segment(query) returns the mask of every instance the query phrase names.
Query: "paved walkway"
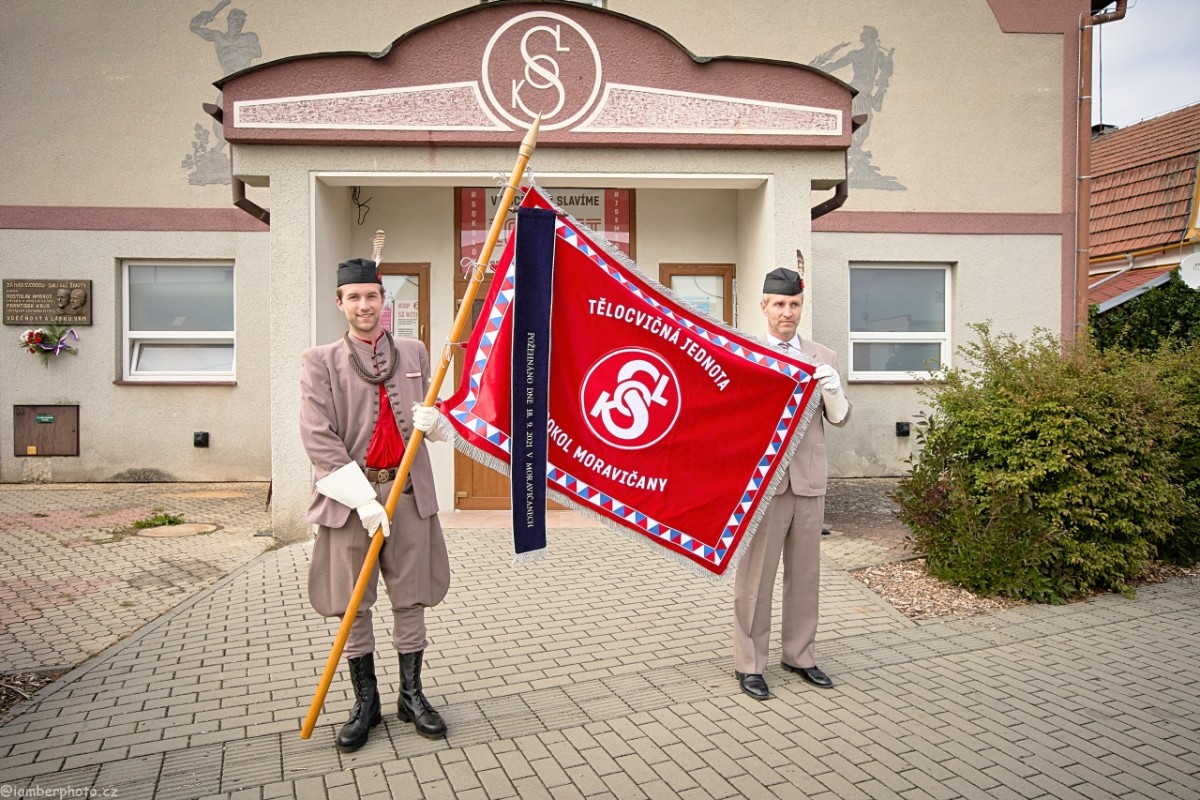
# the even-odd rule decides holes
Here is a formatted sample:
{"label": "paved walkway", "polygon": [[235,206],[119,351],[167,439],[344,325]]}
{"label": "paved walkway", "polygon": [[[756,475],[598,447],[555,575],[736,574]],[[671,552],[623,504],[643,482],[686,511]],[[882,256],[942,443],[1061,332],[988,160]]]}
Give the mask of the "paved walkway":
{"label": "paved walkway", "polygon": [[[202,484],[166,483],[156,484],[0,484],[0,672],[75,667],[253,559],[273,544],[266,504],[267,483]],[[179,515],[188,523],[207,523],[218,528],[210,533],[178,538],[151,538],[134,533],[133,524],[160,513]]]}
{"label": "paved walkway", "polygon": [[[0,720],[0,796],[45,796],[62,789],[123,798],[585,797],[1038,798],[1200,798],[1200,592],[1194,579],[1143,588],[1135,601],[1111,595],[1063,607],[1026,606],[967,619],[913,623],[850,576],[847,569],[904,556],[900,535],[879,510],[881,481],[839,485],[846,494],[872,491],[877,499],[846,523],[831,501],[833,535],[824,540],[819,664],[838,682],[834,690],[817,690],[773,665],[767,675],[775,697],[763,704],[741,694],[730,672],[731,586],[703,580],[661,558],[631,558],[624,538],[568,513],[554,517],[548,558],[525,568],[508,567],[509,537],[488,515],[445,514],[454,581],[446,601],[430,613],[425,692],[448,720],[448,740],[426,741],[390,713],[363,750],[339,754],[332,739],[350,704],[347,680],[339,674],[312,739],[297,735],[328,652],[334,628],[311,613],[303,595],[309,544],[264,551],[252,514],[261,512],[264,486],[165,486],[175,493],[244,491],[242,531],[161,541],[138,538],[64,549],[88,555],[102,584],[79,599],[140,582],[137,570],[107,572],[106,549],[152,571],[154,560],[242,560],[201,589],[162,576],[161,594],[181,585],[171,610],[151,621],[128,621],[128,633]],[[4,552],[3,590],[36,574],[48,583],[79,580],[74,573],[44,571],[36,553],[64,546],[52,532],[15,531],[12,513],[43,521],[29,496],[62,501],[70,491],[116,493],[140,489],[107,486],[37,492],[31,487],[0,487],[0,539],[23,537],[21,546]],[[399,681],[396,659],[381,653],[380,680],[386,711],[392,711]],[[68,637],[39,658],[69,663],[87,649]],[[203,557],[164,554],[153,547],[207,539]],[[100,620],[121,619],[108,600],[91,605]],[[35,618],[4,622],[5,629],[42,630]],[[3,641],[4,670],[23,652]],[[378,638],[387,642],[387,614],[377,614]],[[13,561],[33,556],[33,566],[13,570]],[[199,509],[184,513],[188,521],[207,521]]]}

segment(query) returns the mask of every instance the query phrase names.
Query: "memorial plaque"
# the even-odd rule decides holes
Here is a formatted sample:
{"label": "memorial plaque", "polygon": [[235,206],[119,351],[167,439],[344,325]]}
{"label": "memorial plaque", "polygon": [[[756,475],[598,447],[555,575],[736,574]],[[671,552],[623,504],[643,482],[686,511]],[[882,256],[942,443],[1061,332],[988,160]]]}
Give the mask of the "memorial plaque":
{"label": "memorial plaque", "polygon": [[5,279],[3,283],[3,325],[43,325],[92,326],[92,282],[88,280],[61,280]]}

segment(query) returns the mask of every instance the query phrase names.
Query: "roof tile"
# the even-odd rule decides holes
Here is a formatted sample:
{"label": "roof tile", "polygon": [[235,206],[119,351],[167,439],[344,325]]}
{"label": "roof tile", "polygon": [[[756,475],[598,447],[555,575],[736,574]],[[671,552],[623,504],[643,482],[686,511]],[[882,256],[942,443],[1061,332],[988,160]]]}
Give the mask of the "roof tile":
{"label": "roof tile", "polygon": [[1098,136],[1091,143],[1092,188],[1090,204],[1091,216],[1089,250],[1093,259],[1179,243],[1186,237],[1197,180],[1197,163],[1200,156],[1200,103],[1146,121]]}
{"label": "roof tile", "polygon": [[[1089,290],[1088,305],[1096,305],[1125,293],[1130,290],[1144,285],[1159,276],[1175,269],[1178,265],[1172,264],[1134,270],[1125,273]],[[1093,284],[1102,279],[1097,277]]]}

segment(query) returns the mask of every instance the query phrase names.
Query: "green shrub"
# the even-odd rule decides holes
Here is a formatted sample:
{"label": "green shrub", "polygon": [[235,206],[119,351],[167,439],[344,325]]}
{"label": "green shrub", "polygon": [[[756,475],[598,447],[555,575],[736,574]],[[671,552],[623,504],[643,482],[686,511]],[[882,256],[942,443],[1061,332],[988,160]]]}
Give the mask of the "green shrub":
{"label": "green shrub", "polygon": [[1194,342],[1200,340],[1200,291],[1193,290],[1180,278],[1178,270],[1174,270],[1165,284],[1154,288],[1102,314],[1098,313],[1094,305],[1089,312],[1089,328],[1094,345],[1100,349],[1116,348],[1140,351],[1154,351],[1166,342]]}
{"label": "green shrub", "polygon": [[1103,314],[1091,309],[1089,324],[1094,345],[1101,350],[1126,350],[1132,353],[1131,357],[1152,352],[1163,388],[1174,393],[1180,413],[1172,446],[1179,461],[1176,481],[1186,492],[1186,507],[1171,536],[1158,545],[1158,558],[1168,562],[1191,566],[1200,560],[1200,292],[1187,287],[1175,269],[1167,282]]}
{"label": "green shrub", "polygon": [[1184,488],[1185,506],[1172,535],[1158,547],[1158,557],[1166,562],[1189,566],[1200,562],[1200,339],[1184,346],[1165,346],[1157,352],[1155,359],[1163,389],[1170,392],[1175,401],[1178,414],[1176,430],[1172,445],[1177,461],[1176,482]]}
{"label": "green shrub", "polygon": [[1184,491],[1172,481],[1178,460],[1170,445],[1176,411],[1171,394],[1160,389],[1153,363],[1121,353],[1072,352],[1045,330],[1023,344],[1008,335],[993,336],[987,325],[976,325],[979,340],[959,349],[968,367],[950,370],[927,390],[934,410],[918,428],[919,455],[895,492],[900,517],[911,529],[915,549],[924,555],[932,573],[979,593],[1058,603],[1102,589],[1131,593],[1131,583],[1158,545],[1168,540],[1185,507]]}

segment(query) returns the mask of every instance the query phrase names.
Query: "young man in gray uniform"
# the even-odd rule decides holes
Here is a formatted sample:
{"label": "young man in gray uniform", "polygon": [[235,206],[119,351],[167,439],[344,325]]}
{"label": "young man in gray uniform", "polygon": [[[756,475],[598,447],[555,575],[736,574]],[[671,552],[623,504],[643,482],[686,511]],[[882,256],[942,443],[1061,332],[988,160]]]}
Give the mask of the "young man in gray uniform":
{"label": "young man in gray uniform", "polygon": [[815,373],[822,399],[821,413],[811,419],[755,535],[740,560],[735,579],[734,634],[735,674],[744,693],[764,701],[771,695],[764,677],[769,647],[774,582],[781,560],[783,566],[782,667],[821,688],[831,688],[832,682],[816,665],[813,647],[818,621],[820,564],[819,557],[827,478],[826,446],[823,420],[840,427],[846,423],[851,409],[838,376],[836,354],[827,347],[799,337],[797,330],[803,306],[803,280],[797,272],[781,267],[766,275],[760,307],[768,323],[767,343],[817,366]]}
{"label": "young man in gray uniform", "polygon": [[[354,259],[338,266],[337,306],[346,316],[349,331],[338,341],[306,350],[302,355],[300,436],[313,466],[314,484],[307,520],[318,525],[308,582],[309,600],[316,611],[326,617],[343,617],[374,532],[382,526],[385,537],[375,572],[382,571],[393,614],[393,643],[400,656],[401,687],[398,715],[403,722],[413,722],[419,734],[431,738],[445,737],[446,724],[422,693],[421,670],[426,640],[424,612],[444,599],[450,579],[448,556],[439,521],[434,481],[428,453],[422,442],[389,523],[384,507],[413,428],[423,430],[425,440],[440,441],[436,408],[422,406],[429,384],[428,354],[419,340],[395,339],[382,326],[383,284],[374,260]],[[338,747],[348,751],[361,747],[382,717],[374,665],[374,640],[371,608],[377,597],[377,579],[370,581],[344,649],[356,702],[337,738]]]}

